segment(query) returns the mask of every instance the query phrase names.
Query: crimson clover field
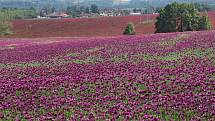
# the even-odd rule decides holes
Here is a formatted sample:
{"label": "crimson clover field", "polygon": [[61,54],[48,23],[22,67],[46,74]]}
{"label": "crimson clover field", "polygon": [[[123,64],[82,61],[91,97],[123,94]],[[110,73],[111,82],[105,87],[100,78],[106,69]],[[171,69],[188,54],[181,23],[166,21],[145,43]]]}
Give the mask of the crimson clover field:
{"label": "crimson clover field", "polygon": [[57,38],[25,39],[0,39],[0,120],[35,121],[53,120],[62,121],[71,120],[92,121],[97,120],[101,121],[105,120],[120,121],[132,120],[147,121],[166,120],[181,121],[185,120],[190,121],[211,121],[215,120],[215,31],[204,31],[200,32],[172,33],[164,34],[129,36],[82,38]]}
{"label": "crimson clover field", "polygon": [[[12,20],[11,22],[13,26],[13,34],[11,34],[4,37],[9,38],[28,38],[49,37],[95,37],[100,36],[105,37],[122,35],[122,33],[124,30],[127,24],[131,22],[135,25],[135,31],[137,35],[147,34],[151,34],[155,33],[156,29],[155,25],[157,14],[147,14],[149,15],[133,16],[125,16],[107,17],[85,18],[81,18],[51,19],[42,19],[16,20]],[[211,11],[207,13],[212,24],[212,28],[214,31],[215,27],[215,11]]]}

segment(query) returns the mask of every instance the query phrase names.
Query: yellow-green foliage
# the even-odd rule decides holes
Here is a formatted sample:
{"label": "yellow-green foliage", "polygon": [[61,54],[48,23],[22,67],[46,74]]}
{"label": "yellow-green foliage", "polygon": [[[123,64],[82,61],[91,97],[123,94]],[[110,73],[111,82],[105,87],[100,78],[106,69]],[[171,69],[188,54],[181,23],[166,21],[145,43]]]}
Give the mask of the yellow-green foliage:
{"label": "yellow-green foliage", "polygon": [[126,27],[123,34],[126,35],[135,35],[135,27],[133,23],[129,23]]}
{"label": "yellow-green foliage", "polygon": [[20,19],[26,19],[35,18],[37,15],[36,11],[33,9],[0,9],[0,18],[1,20],[5,20]]}
{"label": "yellow-green foliage", "polygon": [[8,21],[1,20],[0,23],[0,36],[9,35],[7,34],[12,34],[11,27],[12,29],[12,27],[11,23],[7,22]]}

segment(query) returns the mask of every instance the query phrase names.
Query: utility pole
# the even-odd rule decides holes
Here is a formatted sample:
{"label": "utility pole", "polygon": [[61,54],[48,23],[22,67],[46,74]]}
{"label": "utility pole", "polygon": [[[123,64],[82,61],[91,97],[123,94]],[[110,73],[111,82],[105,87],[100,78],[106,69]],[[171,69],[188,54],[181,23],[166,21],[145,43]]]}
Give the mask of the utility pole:
{"label": "utility pole", "polygon": [[33,6],[36,10],[37,13],[41,12],[39,10],[39,2],[40,1],[36,0],[34,1],[33,2]]}
{"label": "utility pole", "polygon": [[77,8],[78,6],[78,11],[80,11],[80,1],[78,0],[77,3],[78,1],[77,5],[78,3]]}
{"label": "utility pole", "polygon": [[37,1],[37,8],[39,14],[40,8],[39,1]]}
{"label": "utility pole", "polygon": [[[143,8],[139,8],[140,12],[140,25],[142,22],[142,10],[141,9]],[[136,6],[135,9],[137,6],[137,4],[134,5]],[[137,10],[138,12],[138,7]]]}
{"label": "utility pole", "polygon": [[90,7],[89,7],[91,11],[91,6],[96,3],[95,0],[91,0],[89,1],[90,3]]}
{"label": "utility pole", "polygon": [[[122,5],[122,0],[120,0],[120,5]],[[120,11],[120,7],[118,7],[118,11]]]}
{"label": "utility pole", "polygon": [[148,13],[149,5],[149,0],[147,0],[147,2],[146,12],[147,18],[147,24],[149,21],[149,11]]}

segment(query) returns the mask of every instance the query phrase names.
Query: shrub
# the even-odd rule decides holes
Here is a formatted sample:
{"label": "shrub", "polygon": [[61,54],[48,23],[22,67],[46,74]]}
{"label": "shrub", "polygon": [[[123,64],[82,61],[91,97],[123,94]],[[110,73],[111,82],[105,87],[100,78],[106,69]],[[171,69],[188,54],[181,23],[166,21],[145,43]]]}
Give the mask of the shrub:
{"label": "shrub", "polygon": [[123,34],[128,35],[135,35],[135,28],[133,23],[129,23],[126,27]]}

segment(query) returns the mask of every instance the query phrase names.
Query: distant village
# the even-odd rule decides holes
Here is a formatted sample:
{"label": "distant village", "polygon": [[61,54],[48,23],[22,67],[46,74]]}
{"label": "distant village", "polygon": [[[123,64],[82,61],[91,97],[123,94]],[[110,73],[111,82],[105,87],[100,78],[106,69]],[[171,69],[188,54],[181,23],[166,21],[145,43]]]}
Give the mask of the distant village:
{"label": "distant village", "polygon": [[[68,7],[67,10],[61,10],[49,12],[43,13],[37,16],[37,18],[50,18],[48,19],[55,18],[90,18],[97,17],[114,16],[126,16],[130,15],[133,16],[146,14],[150,13],[151,14],[157,14],[155,9],[153,8],[149,10],[148,9],[138,8],[127,8],[123,9],[117,8],[110,8],[98,9],[97,5],[96,8],[85,8],[87,10],[80,10],[84,8],[81,8],[76,7],[71,8],[71,11]],[[91,9],[93,10],[90,10]]]}

